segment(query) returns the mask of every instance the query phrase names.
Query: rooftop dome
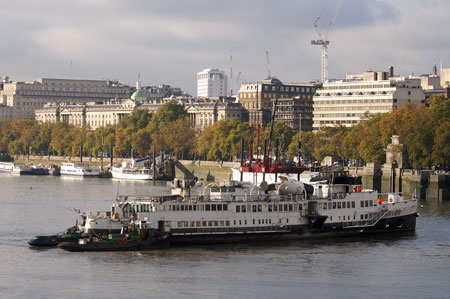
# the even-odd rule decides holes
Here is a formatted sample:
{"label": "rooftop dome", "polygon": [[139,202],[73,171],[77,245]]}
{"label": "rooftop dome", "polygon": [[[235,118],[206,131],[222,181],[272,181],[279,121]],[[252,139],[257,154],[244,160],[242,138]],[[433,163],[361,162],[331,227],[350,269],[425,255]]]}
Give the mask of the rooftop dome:
{"label": "rooftop dome", "polygon": [[147,99],[147,97],[145,93],[142,90],[138,90],[136,91],[132,94],[131,99],[135,101],[143,101]]}

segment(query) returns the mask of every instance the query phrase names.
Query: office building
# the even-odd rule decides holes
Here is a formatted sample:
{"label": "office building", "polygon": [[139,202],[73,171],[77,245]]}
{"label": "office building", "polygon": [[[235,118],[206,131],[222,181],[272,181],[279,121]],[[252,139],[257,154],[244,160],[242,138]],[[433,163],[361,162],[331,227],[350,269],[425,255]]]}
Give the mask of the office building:
{"label": "office building", "polygon": [[197,97],[204,97],[208,98],[226,96],[227,94],[227,77],[224,72],[217,69],[205,69],[202,71],[197,73]]}

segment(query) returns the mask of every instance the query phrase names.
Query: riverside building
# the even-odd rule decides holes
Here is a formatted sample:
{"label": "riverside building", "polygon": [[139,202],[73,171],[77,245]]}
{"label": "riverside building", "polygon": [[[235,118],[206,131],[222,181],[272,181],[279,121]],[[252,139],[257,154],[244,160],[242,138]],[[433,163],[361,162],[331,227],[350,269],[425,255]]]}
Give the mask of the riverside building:
{"label": "riverside building", "polygon": [[407,102],[413,102],[419,105],[425,103],[425,94],[421,87],[421,80],[393,76],[393,67],[390,72],[375,72],[371,71],[358,75],[348,75],[346,79],[338,80],[331,80],[324,83],[322,89],[318,89],[314,97],[313,112],[313,130],[317,130],[322,126],[334,126],[338,125],[351,126],[360,122],[363,116],[390,112]]}
{"label": "riverside building", "polygon": [[223,71],[216,69],[205,69],[197,73],[197,97],[204,97],[208,98],[226,96],[227,94],[227,77]]}
{"label": "riverside building", "polygon": [[82,80],[60,79],[39,78],[31,82],[9,82],[3,83],[3,90],[0,91],[0,104],[7,106],[12,108],[12,119],[20,119],[35,118],[35,109],[43,108],[46,103],[69,102],[81,104],[93,101],[97,101],[108,100],[116,98],[130,98],[130,87],[119,83],[117,81],[97,80]]}
{"label": "riverside building", "polygon": [[248,116],[245,110],[240,103],[236,103],[229,99],[223,98],[197,99],[185,104],[187,113],[188,113],[191,125],[198,130],[202,130],[218,121],[218,120],[236,118],[242,121],[248,121]]}
{"label": "riverside building", "polygon": [[[276,78],[272,77],[258,82],[251,82],[242,84],[238,93],[239,101],[244,108],[248,110],[250,122],[255,123],[267,124],[270,120],[275,99],[279,100],[276,115],[275,113],[276,120],[283,121],[294,129],[301,127],[300,120],[312,119],[312,113],[311,108],[313,96],[320,85],[309,83],[291,83],[285,84]],[[306,123],[303,128],[307,127]]]}

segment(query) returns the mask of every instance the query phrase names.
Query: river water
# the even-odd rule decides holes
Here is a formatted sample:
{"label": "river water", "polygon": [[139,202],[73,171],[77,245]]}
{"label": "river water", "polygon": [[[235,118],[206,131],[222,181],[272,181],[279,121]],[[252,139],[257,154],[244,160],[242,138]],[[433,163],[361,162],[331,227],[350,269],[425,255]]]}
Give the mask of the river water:
{"label": "river water", "polygon": [[379,236],[368,238],[292,242],[280,244],[243,244],[173,248],[165,250],[142,252],[95,253],[69,253],[59,249],[32,249],[25,243],[35,235],[55,233],[75,224],[77,217],[72,208],[87,210],[107,210],[114,200],[116,194],[167,194],[169,190],[162,185],[154,186],[148,182],[130,182],[105,179],[72,179],[48,176],[44,177],[18,177],[0,175],[0,291],[3,298],[450,298],[450,203],[420,202],[416,233],[407,235]]}

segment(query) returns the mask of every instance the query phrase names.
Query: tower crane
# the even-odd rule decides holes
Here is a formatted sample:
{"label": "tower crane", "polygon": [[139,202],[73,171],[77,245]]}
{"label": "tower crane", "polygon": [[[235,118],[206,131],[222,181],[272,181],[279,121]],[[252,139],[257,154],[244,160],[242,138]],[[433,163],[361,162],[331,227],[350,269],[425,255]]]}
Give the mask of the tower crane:
{"label": "tower crane", "polygon": [[320,16],[317,18],[314,24],[314,28],[320,38],[317,40],[312,40],[311,43],[313,45],[317,45],[322,46],[322,67],[321,74],[323,83],[327,81],[328,77],[328,45],[331,43],[328,39],[328,35],[335,22],[341,6],[343,0],[338,0],[336,6],[336,10],[334,16],[330,22],[326,31],[324,32],[319,32],[317,24],[320,18]]}

